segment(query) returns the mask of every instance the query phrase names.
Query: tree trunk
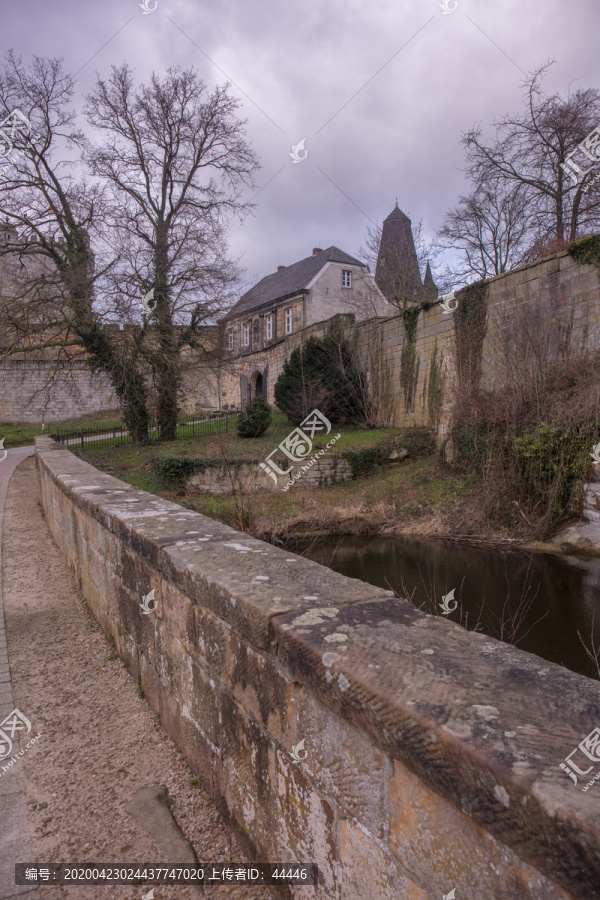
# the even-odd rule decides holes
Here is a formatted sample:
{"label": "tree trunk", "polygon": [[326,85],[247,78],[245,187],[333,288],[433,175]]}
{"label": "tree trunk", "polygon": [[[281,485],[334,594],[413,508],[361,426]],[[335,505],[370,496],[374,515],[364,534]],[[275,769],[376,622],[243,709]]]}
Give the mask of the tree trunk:
{"label": "tree trunk", "polygon": [[168,282],[168,247],[167,228],[163,226],[157,230],[156,243],[155,298],[157,302],[156,308],[157,334],[158,346],[157,351],[153,356],[153,365],[156,389],[158,394],[157,413],[159,436],[162,440],[174,440],[176,436],[178,413],[178,398],[182,380],[181,363],[179,349],[171,312]]}
{"label": "tree trunk", "polygon": [[90,358],[89,362],[92,369],[104,371],[108,376],[119,400],[127,428],[134,443],[145,444],[149,443],[149,416],[147,408],[147,391],[144,377],[136,368],[134,358],[120,360],[109,340],[106,331],[97,321],[92,310],[93,282],[93,261],[87,236],[81,229],[73,228],[67,239],[67,261],[61,274],[66,284],[76,332]]}

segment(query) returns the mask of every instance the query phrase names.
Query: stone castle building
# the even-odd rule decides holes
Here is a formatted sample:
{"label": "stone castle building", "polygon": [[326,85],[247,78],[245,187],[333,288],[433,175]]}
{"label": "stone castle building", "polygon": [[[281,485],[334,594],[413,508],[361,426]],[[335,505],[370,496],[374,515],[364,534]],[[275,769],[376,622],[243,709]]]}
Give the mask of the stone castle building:
{"label": "stone castle building", "polygon": [[[374,277],[363,263],[338,248],[316,249],[310,256],[266,276],[247,292],[221,321],[206,333],[215,351],[211,365],[190,351],[184,354],[184,382],[180,404],[183,414],[198,413],[211,408],[243,408],[253,396],[263,396],[273,405],[275,383],[292,351],[312,336],[323,337],[333,316],[352,312],[345,320],[347,337],[355,341],[361,368],[366,374],[379,425],[396,427],[425,424],[435,429],[440,440],[447,431],[454,400],[462,379],[459,353],[461,318],[442,309],[428,266],[422,281],[408,218],[396,207],[384,222]],[[507,338],[511,339],[523,358],[521,345],[525,335],[538,335],[552,360],[600,348],[600,270],[593,265],[576,261],[567,250],[489,280],[484,284],[486,321],[480,350],[480,386],[491,391],[500,388],[506,375]],[[0,363],[0,423],[48,423],[118,407],[108,380],[91,372],[83,357],[61,371],[53,360],[40,354],[23,354]],[[19,281],[21,262],[0,255],[0,312],[3,299]],[[407,331],[404,306],[419,308]],[[393,263],[397,253],[404,266]]]}
{"label": "stone castle building", "polygon": [[[243,407],[256,395],[273,402],[273,387],[285,360],[290,338],[340,313],[352,313],[358,323],[374,317],[394,315],[399,285],[410,284],[410,303],[425,297],[409,219],[396,207],[383,223],[380,254],[374,276],[367,265],[337,247],[314,248],[311,255],[266,276],[246,292],[214,329],[213,344],[223,347],[221,365],[206,367],[188,351],[184,355],[184,387],[181,399],[182,412],[190,414],[208,408]],[[61,368],[51,352],[17,354],[0,365],[0,422],[51,422],[118,407],[117,400],[106,376],[90,372],[85,353]],[[33,256],[25,258],[17,253],[0,255],[0,311],[9,298],[22,295],[24,280],[43,276],[49,265],[46,258]],[[18,237],[14,226],[0,226],[0,242],[17,244]],[[425,277],[431,281],[429,268]]]}
{"label": "stone castle building", "polygon": [[375,276],[369,272],[368,266],[333,245],[325,250],[314,248],[311,256],[288,266],[279,266],[276,272],[265,277],[243,296],[222,321],[225,332],[225,357],[220,388],[219,403],[242,407],[254,397],[261,396],[270,403],[274,402],[273,389],[287,356],[291,337],[341,313],[351,313],[358,323],[372,318],[392,316],[404,307],[438,295],[428,265],[422,281],[409,218],[396,206],[383,223]]}
{"label": "stone castle building", "polygon": [[370,315],[389,315],[389,303],[377,286],[366,265],[336,247],[326,249],[314,248],[311,256],[287,266],[279,266],[276,272],[265,277],[245,294],[221,322],[225,332],[226,373],[223,400],[242,407],[256,396],[271,399],[268,364],[262,365],[266,352],[285,344],[286,338],[341,312],[354,312],[360,321]]}

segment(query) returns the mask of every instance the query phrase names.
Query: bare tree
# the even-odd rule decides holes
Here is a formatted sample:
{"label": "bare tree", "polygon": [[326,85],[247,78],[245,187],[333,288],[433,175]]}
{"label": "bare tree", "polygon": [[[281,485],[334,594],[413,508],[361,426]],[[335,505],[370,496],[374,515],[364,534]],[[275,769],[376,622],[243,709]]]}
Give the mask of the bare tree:
{"label": "bare tree", "polygon": [[87,143],[84,135],[75,125],[75,112],[69,107],[75,86],[72,77],[62,72],[61,60],[36,58],[28,70],[12,50],[7,53],[0,77],[0,108],[4,118],[18,109],[25,125],[11,134],[17,157],[5,171],[0,187],[0,215],[5,216],[4,240],[0,244],[0,259],[15,270],[8,292],[2,299],[2,344],[0,354],[3,359],[26,354],[52,361],[54,375],[82,355],[93,370],[104,372],[109,378],[123,408],[125,420],[135,441],[148,439],[148,419],[144,375],[129,336],[109,327],[93,301],[96,281],[110,270],[111,262],[99,269],[90,243],[105,201],[100,185],[91,185],[82,177],[77,179],[69,172],[78,162],[69,155],[73,149],[81,152]]}
{"label": "bare tree", "polygon": [[514,188],[522,188],[529,218],[527,230],[532,243],[545,241],[571,242],[579,235],[596,230],[600,221],[600,185],[593,182],[590,172],[579,180],[569,177],[564,170],[568,167],[567,157],[600,121],[600,92],[594,89],[580,90],[566,98],[558,94],[550,96],[543,92],[541,83],[551,62],[534,71],[524,82],[524,110],[521,114],[506,115],[495,124],[496,136],[491,142],[486,142],[479,127],[475,127],[462,137],[467,154],[467,171],[479,190],[494,188],[500,181],[504,185],[500,196],[510,197]]}
{"label": "bare tree", "polygon": [[140,291],[154,290],[153,330],[145,329],[141,347],[152,369],[158,400],[157,416],[161,437],[171,440],[176,434],[178,394],[182,383],[181,350],[185,345],[199,348],[198,330],[228,306],[239,272],[227,256],[225,228],[231,215],[244,216],[252,206],[241,198],[243,186],[254,186],[253,175],[259,163],[245,140],[243,122],[235,117],[238,102],[228,96],[228,84],[209,94],[193,69],[170,68],[163,79],[153,74],[149,84],[134,90],[132,74],[127,64],[114,68],[108,84],[99,77],[95,89],[87,98],[86,114],[90,123],[108,135],[106,143],[89,151],[87,157],[94,174],[108,181],[112,199],[104,222],[112,234],[112,241],[122,247],[126,265],[114,272],[114,290],[120,290],[130,302],[139,301]]}
{"label": "bare tree", "polygon": [[473,278],[486,279],[506,272],[522,261],[526,241],[531,232],[531,217],[528,211],[528,200],[522,185],[508,186],[501,180],[496,179],[495,183],[481,184],[468,196],[461,196],[457,205],[446,213],[444,224],[438,233],[438,248],[445,250],[457,251],[460,255],[460,263],[452,268],[447,267],[444,273],[445,278],[452,280],[453,288]]}

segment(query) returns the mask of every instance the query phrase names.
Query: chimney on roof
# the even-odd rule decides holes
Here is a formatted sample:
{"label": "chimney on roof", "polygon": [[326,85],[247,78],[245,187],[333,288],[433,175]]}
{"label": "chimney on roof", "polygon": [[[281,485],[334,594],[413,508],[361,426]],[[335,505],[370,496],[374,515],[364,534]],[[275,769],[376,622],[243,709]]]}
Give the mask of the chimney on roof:
{"label": "chimney on roof", "polygon": [[322,252],[322,248],[313,248],[312,255]]}
{"label": "chimney on roof", "polygon": [[282,265],[280,265],[277,267],[277,271],[280,271],[286,267]]}

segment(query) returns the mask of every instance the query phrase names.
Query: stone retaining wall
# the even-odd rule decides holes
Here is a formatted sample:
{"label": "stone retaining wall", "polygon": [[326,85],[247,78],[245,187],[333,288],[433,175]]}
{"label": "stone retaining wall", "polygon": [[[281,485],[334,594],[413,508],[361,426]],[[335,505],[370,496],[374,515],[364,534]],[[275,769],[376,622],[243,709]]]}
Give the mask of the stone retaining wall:
{"label": "stone retaining wall", "polygon": [[33,423],[51,423],[118,408],[119,403],[107,377],[102,373],[93,373],[84,361],[73,361],[61,369],[51,362],[40,360],[8,360],[0,364],[0,422]]}
{"label": "stone retaining wall", "polygon": [[[186,480],[186,491],[205,493],[232,493],[232,480],[236,489],[245,490],[272,489],[283,490],[294,474],[302,475],[298,482],[305,487],[322,487],[344,481],[352,477],[351,465],[339,454],[332,453],[316,459],[309,465],[311,457],[306,460],[307,472],[302,472],[302,463],[297,464],[288,477],[279,475],[277,483],[259,467],[259,460],[253,461],[232,460],[227,463],[209,464],[201,471],[196,472]],[[291,462],[283,458],[280,467],[284,470]]]}
{"label": "stone retaining wall", "polygon": [[[600,684],[440,618],[427,616],[384,591],[336,573],[103,474],[46,438],[37,438],[36,453],[42,500],[52,534],[74,569],[87,602],[164,725],[226,817],[239,829],[249,853],[259,860],[317,862],[321,875],[320,900],[439,900],[455,887],[457,899],[555,900],[600,898],[600,787],[595,785],[584,794],[558,766],[600,722]],[[158,605],[154,615],[142,615],[140,601],[153,588]],[[296,887],[290,896],[315,900],[315,889]],[[306,759],[295,763],[291,752],[303,740]]]}

